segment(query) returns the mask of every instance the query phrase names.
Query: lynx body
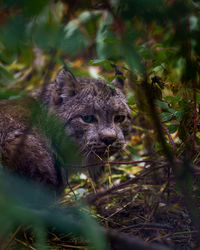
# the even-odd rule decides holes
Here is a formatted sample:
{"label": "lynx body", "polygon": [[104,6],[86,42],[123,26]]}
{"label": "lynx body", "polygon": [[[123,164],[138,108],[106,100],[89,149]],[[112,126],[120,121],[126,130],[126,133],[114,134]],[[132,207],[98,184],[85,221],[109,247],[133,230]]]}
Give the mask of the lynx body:
{"label": "lynx body", "polygon": [[[18,173],[23,174],[56,190],[63,189],[64,185],[64,179],[57,171],[50,147],[46,139],[33,127],[27,133],[29,115],[30,117],[28,106],[31,106],[35,99],[41,99],[44,104],[48,107],[49,112],[51,112],[61,119],[64,124],[67,134],[71,136],[74,141],[78,145],[86,163],[93,163],[107,159],[108,156],[120,150],[125,145],[125,137],[128,133],[130,125],[130,111],[124,95],[122,91],[123,83],[122,79],[117,79],[113,82],[114,88],[110,88],[104,81],[87,78],[75,78],[67,69],[62,69],[58,74],[54,84],[49,84],[44,92],[40,89],[32,94],[33,98],[29,98],[10,101],[0,101],[0,149],[3,162],[6,167]],[[93,167],[89,169],[90,175],[95,181],[102,170],[103,167]],[[19,144],[23,141],[23,144]]]}

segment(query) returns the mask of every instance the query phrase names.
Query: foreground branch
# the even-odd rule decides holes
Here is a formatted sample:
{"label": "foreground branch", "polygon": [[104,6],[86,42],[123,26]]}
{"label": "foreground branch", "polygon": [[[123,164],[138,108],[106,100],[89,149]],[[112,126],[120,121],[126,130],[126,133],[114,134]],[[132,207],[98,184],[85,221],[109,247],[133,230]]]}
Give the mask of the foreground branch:
{"label": "foreground branch", "polygon": [[141,160],[137,161],[119,161],[121,162],[115,161],[112,162],[108,161],[103,161],[95,163],[85,165],[79,166],[81,165],[66,165],[66,167],[75,168],[82,169],[86,169],[92,167],[96,167],[109,164],[110,165],[120,165],[127,164],[125,165],[132,164],[147,163],[154,163],[154,161],[150,160]]}
{"label": "foreground branch", "polygon": [[135,237],[131,237],[126,235],[126,234],[113,231],[114,230],[103,229],[103,232],[106,236],[111,244],[113,250],[124,250],[122,249],[131,250],[135,249],[140,250],[169,250],[169,248],[159,244],[154,244],[148,243]]}

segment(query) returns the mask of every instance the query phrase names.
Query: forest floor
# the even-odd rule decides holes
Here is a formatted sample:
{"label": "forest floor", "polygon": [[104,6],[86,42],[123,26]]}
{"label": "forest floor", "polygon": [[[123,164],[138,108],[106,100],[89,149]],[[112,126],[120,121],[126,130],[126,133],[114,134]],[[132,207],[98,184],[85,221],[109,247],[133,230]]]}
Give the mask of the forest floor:
{"label": "forest floor", "polygon": [[[107,175],[107,181],[95,188],[89,180],[82,181],[81,185],[76,179],[71,181],[70,187],[66,192],[66,196],[62,203],[65,206],[70,206],[75,204],[77,200],[86,200],[88,204],[88,208],[96,218],[102,226],[108,230],[113,230],[119,234],[129,238],[136,237],[150,243],[157,243],[169,247],[169,249],[196,249],[198,233],[192,224],[191,217],[185,204],[183,196],[177,186],[175,177],[168,173],[168,165],[165,161],[153,162],[146,160],[145,164],[138,171],[138,166],[135,166],[138,172],[133,176],[126,174],[116,166],[109,177]],[[51,239],[49,243],[51,249],[61,249],[66,247],[68,249],[87,249],[84,242],[70,237],[66,235],[59,236],[55,234],[50,233]],[[124,249],[118,245],[111,249]],[[132,169],[134,168],[132,163]]]}
{"label": "forest floor", "polygon": [[[107,165],[107,172],[102,178],[98,185],[95,184],[83,174],[77,175],[70,178],[69,185],[65,191],[65,195],[58,205],[65,207],[72,207],[83,201],[87,203],[87,209],[91,212],[102,227],[106,230],[116,233],[113,240],[115,242],[117,235],[126,239],[142,240],[148,244],[158,244],[167,247],[167,249],[197,249],[198,239],[198,232],[193,223],[185,199],[180,189],[177,184],[177,180],[171,171],[170,164],[160,157],[160,161],[153,161],[147,158],[137,161],[131,161],[123,159],[114,158],[113,166]],[[85,241],[68,234],[58,234],[53,229],[49,229],[48,244],[48,249],[89,249]],[[15,237],[15,244],[25,247],[19,249],[34,249],[34,238],[32,234],[28,233],[27,229],[21,230],[21,235]],[[195,178],[196,185],[193,187],[194,195],[197,199],[198,185],[198,171],[196,168]],[[119,245],[111,244],[111,249],[121,250],[126,249]],[[148,249],[148,246],[139,249]],[[161,249],[160,247],[156,248],[149,249]],[[123,161],[124,164],[118,164]]]}
{"label": "forest floor", "polygon": [[[91,192],[86,191],[87,194],[85,198],[90,206],[90,210],[94,213],[97,219],[105,228],[112,229],[120,234],[123,233],[130,237],[137,237],[149,243],[158,243],[167,246],[171,249],[195,249],[196,243],[197,232],[192,224],[191,217],[185,205],[184,199],[177,186],[173,173],[168,176],[167,163],[165,162],[158,163],[146,163],[142,170],[133,178],[129,178],[125,181],[119,182],[119,177],[125,176],[121,171],[116,168],[113,170],[112,177],[112,184],[109,184],[110,188],[105,188],[105,184],[94,193],[90,188]],[[75,193],[81,186],[74,183],[71,186]]]}

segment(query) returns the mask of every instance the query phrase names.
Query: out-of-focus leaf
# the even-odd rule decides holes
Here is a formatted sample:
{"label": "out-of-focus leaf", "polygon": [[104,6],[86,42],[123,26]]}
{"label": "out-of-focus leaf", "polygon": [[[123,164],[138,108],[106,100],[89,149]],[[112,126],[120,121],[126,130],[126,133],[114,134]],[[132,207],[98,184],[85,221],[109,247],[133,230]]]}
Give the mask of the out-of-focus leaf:
{"label": "out-of-focus leaf", "polygon": [[108,79],[111,83],[114,79],[119,78],[123,80],[127,79],[122,75],[115,75],[111,77]]}
{"label": "out-of-focus leaf", "polygon": [[75,54],[79,53],[87,47],[90,43],[90,35],[85,27],[85,25],[87,25],[95,19],[99,14],[97,13],[91,13],[86,11],[81,14],[78,18],[69,22],[64,28],[64,35],[62,43],[61,41],[61,46],[64,51],[68,54]]}
{"label": "out-of-focus leaf", "polygon": [[23,46],[27,46],[28,42],[30,42],[29,38],[27,36],[27,30],[26,25],[29,20],[28,19],[28,18],[22,15],[21,15],[14,18],[10,18],[8,22],[2,27],[1,28],[0,38],[5,46],[6,43],[6,49],[10,51],[12,51],[12,53],[18,53],[23,50]]}
{"label": "out-of-focus leaf", "polygon": [[[0,173],[0,211],[1,209],[0,217],[0,221],[5,223],[6,227],[0,227],[1,233],[5,233],[13,229],[16,224],[29,226],[31,225],[36,232],[36,236],[42,237],[38,235],[40,231],[45,238],[45,231],[50,227],[54,227],[58,233],[69,233],[80,237],[84,237],[94,249],[106,249],[106,242],[103,234],[98,225],[88,212],[84,208],[84,204],[71,208],[62,208],[53,204],[54,198],[50,192],[45,188],[29,180],[23,179],[13,175],[6,173],[1,170]],[[38,243],[45,240],[40,239]]]}
{"label": "out-of-focus leaf", "polygon": [[[109,60],[105,59],[97,59],[95,60],[90,60],[89,65],[94,66],[102,66],[106,69],[109,70],[107,69],[112,69],[112,66],[113,62]],[[109,81],[113,81],[111,80],[109,79]]]}
{"label": "out-of-focus leaf", "polygon": [[162,122],[166,122],[171,120],[173,116],[173,114],[168,112],[164,112],[160,114],[162,115],[161,116]]}
{"label": "out-of-focus leaf", "polygon": [[[99,229],[99,227],[97,224],[88,212],[87,210],[83,211],[80,213],[81,217],[82,231],[83,232],[86,239],[89,239],[89,245],[93,248],[98,250],[102,250],[107,249],[107,242],[106,242],[104,237],[105,237]],[[84,229],[87,228],[87,230]]]}
{"label": "out-of-focus leaf", "polygon": [[13,8],[13,13],[14,11],[14,10],[23,11],[23,14],[31,17],[40,13],[47,4],[48,4],[49,0],[36,0],[32,1],[20,0],[16,1],[10,0],[5,0],[4,3],[4,8]]}
{"label": "out-of-focus leaf", "polygon": [[62,48],[69,54],[74,54],[75,52],[79,52],[83,50],[89,45],[89,41],[87,36],[83,33],[81,31],[78,26],[76,22],[72,21],[64,28],[64,38],[62,42]]}
{"label": "out-of-focus leaf", "polygon": [[169,125],[168,128],[170,134],[171,134],[175,133],[178,129],[178,126],[176,125]]}
{"label": "out-of-focus leaf", "polygon": [[102,22],[100,26],[98,31],[96,41],[97,39],[97,53],[99,58],[106,59],[115,60],[124,58],[123,59],[125,60],[129,67],[132,71],[136,70],[140,72],[144,71],[140,59],[134,46],[134,41],[138,34],[133,29],[129,32],[127,32],[126,36],[119,40],[120,41],[116,43],[112,43],[104,42],[110,40],[117,39],[114,33],[111,32],[112,17],[108,16],[105,22]]}
{"label": "out-of-focus leaf", "polygon": [[67,166],[71,166],[80,164],[81,160],[80,154],[78,148],[69,136],[68,136],[63,124],[55,115],[49,113],[46,109],[46,108],[36,103],[35,104],[35,105],[31,107],[32,115],[32,124],[38,128],[50,141],[52,146],[55,151],[55,155],[57,163],[61,166],[66,168]]}
{"label": "out-of-focus leaf", "polygon": [[168,109],[169,107],[167,102],[159,101],[161,100],[157,100],[156,99],[155,104],[163,108]]}
{"label": "out-of-focus leaf", "polygon": [[177,111],[171,108],[168,108],[168,111],[175,115],[176,115],[176,113]]}
{"label": "out-of-focus leaf", "polygon": [[109,82],[108,85],[111,89],[115,89],[114,84],[113,86],[112,82]]}
{"label": "out-of-focus leaf", "polygon": [[198,93],[197,92],[196,97],[197,104],[200,104],[200,93]]}
{"label": "out-of-focus leaf", "polygon": [[110,31],[109,33],[109,29],[111,22],[110,18],[108,17],[107,23],[103,22],[101,23],[99,28],[97,32],[96,40],[97,44],[97,52],[98,58],[107,59],[111,59],[111,60],[115,59],[118,54],[117,51],[117,45],[119,44],[111,44],[104,42],[106,38],[107,39],[115,39],[114,34],[113,35]]}
{"label": "out-of-focus leaf", "polygon": [[31,23],[29,30],[30,34],[28,35],[32,35],[34,41],[37,45],[40,48],[45,51],[48,51],[48,49],[58,49],[61,45],[61,41],[65,38],[63,37],[64,35],[62,29],[62,25],[59,24],[55,19],[52,13],[49,8],[46,8],[42,13],[35,21]]}
{"label": "out-of-focus leaf", "polygon": [[4,64],[11,64],[15,59],[16,61],[16,53],[13,53],[13,51],[10,51],[5,48],[5,49],[0,50],[0,62]]}
{"label": "out-of-focus leaf", "polygon": [[135,96],[132,92],[128,92],[127,97],[129,106],[130,105],[134,105],[136,103]]}
{"label": "out-of-focus leaf", "polygon": [[120,43],[120,40],[116,38],[105,38],[104,41],[105,43],[109,43],[113,44]]}
{"label": "out-of-focus leaf", "polygon": [[0,91],[0,99],[11,99],[9,100],[13,99],[20,98],[22,95],[12,90],[6,89],[8,90]]}
{"label": "out-of-focus leaf", "polygon": [[179,102],[179,101],[181,97],[181,95],[176,95],[178,96],[168,96],[164,97],[164,99],[171,102],[173,107],[175,105]]}
{"label": "out-of-focus leaf", "polygon": [[102,65],[109,63],[110,63],[109,60],[103,59],[97,59],[95,60],[90,60],[89,65],[95,66]]}
{"label": "out-of-focus leaf", "polygon": [[11,73],[10,70],[7,69],[4,65],[0,63],[0,83],[2,83],[4,85],[13,79],[12,71]]}
{"label": "out-of-focus leaf", "polygon": [[181,118],[182,119],[184,112],[185,111],[180,110],[178,111],[176,111],[175,114],[180,122]]}

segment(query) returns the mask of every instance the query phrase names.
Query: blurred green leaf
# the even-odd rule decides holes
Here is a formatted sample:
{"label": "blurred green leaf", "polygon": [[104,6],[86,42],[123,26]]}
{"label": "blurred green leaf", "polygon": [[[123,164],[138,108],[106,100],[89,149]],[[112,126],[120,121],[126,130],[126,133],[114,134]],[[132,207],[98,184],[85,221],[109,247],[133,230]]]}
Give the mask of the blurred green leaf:
{"label": "blurred green leaf", "polygon": [[0,38],[5,47],[6,44],[6,50],[10,51],[15,54],[16,53],[22,52],[24,47],[28,46],[30,42],[29,38],[27,35],[27,31],[26,24],[28,23],[29,19],[26,17],[22,15],[19,15],[19,16],[11,18],[9,20],[1,29]]}
{"label": "blurred green leaf", "polygon": [[109,81],[108,85],[111,89],[115,89],[114,85],[110,82]]}
{"label": "blurred green leaf", "polygon": [[2,83],[4,85],[13,79],[13,75],[11,71],[4,66],[4,65],[0,63],[0,83]]}
{"label": "blurred green leaf", "polygon": [[69,22],[64,28],[64,35],[63,39],[61,43],[61,48],[68,54],[75,54],[79,53],[85,49],[86,47],[90,45],[90,35],[85,27],[86,24],[86,26],[93,22],[100,15],[97,13],[91,13],[87,11],[81,14],[78,18]]}
{"label": "blurred green leaf", "polygon": [[172,105],[172,106],[176,105],[179,101],[181,97],[181,95],[176,95],[178,96],[167,96],[163,98],[167,101],[170,101]]}
{"label": "blurred green leaf", "polygon": [[173,114],[168,112],[164,112],[162,113],[161,114],[161,118],[162,122],[166,122],[171,120],[173,116]]}
{"label": "blurred green leaf", "polygon": [[197,92],[196,97],[197,104],[200,104],[200,93],[198,93]]}
{"label": "blurred green leaf", "polygon": [[105,38],[104,41],[105,43],[109,43],[113,44],[120,43],[120,40],[116,38]]}
{"label": "blurred green leaf", "polygon": [[169,108],[168,104],[169,103],[158,100],[156,100],[155,103],[157,105],[160,107],[167,109]]}
{"label": "blurred green leaf", "polygon": [[135,96],[132,92],[128,92],[127,96],[128,104],[130,105],[134,105],[136,103]]}
{"label": "blurred green leaf", "polygon": [[90,60],[89,65],[96,66],[108,64],[110,64],[110,61],[105,59],[98,59],[94,60]]}
{"label": "blurred green leaf", "polygon": [[67,134],[63,124],[60,119],[53,114],[49,114],[48,110],[44,107],[38,103],[35,102],[35,105],[31,107],[32,114],[31,121],[32,125],[33,125],[43,133],[50,141],[51,145],[54,150],[54,154],[56,162],[57,162],[61,168],[61,166],[66,168],[75,165],[79,165],[81,161],[80,153],[78,148],[72,140]]}
{"label": "blurred green leaf", "polygon": [[170,134],[171,134],[175,133],[178,129],[178,126],[176,125],[169,125],[168,128]]}
{"label": "blurred green leaf", "polygon": [[11,99],[9,100],[18,98],[22,97],[22,95],[12,90],[8,89],[6,89],[8,90],[0,91],[0,99]]}
{"label": "blurred green leaf", "polygon": [[183,118],[184,112],[185,111],[179,110],[181,111],[176,111],[175,114],[177,117],[179,121]]}
{"label": "blurred green leaf", "polygon": [[106,249],[106,242],[103,234],[98,225],[88,212],[84,208],[84,204],[80,204],[80,206],[69,208],[62,208],[59,206],[53,205],[55,198],[45,187],[40,186],[32,181],[21,178],[17,176],[6,173],[1,170],[0,173],[0,221],[5,223],[6,227],[0,227],[1,233],[5,234],[14,228],[16,224],[23,225],[32,226],[36,233],[37,238],[36,241],[37,244],[45,243],[44,237],[46,236],[47,228],[54,227],[58,233],[69,233],[80,237],[84,237],[89,243],[92,248],[101,250]]}
{"label": "blurred green leaf", "polygon": [[5,7],[10,8],[8,7],[17,9],[24,12],[23,13],[23,14],[31,17],[35,15],[38,15],[49,2],[49,0],[36,0],[32,1],[20,0],[16,1],[12,0],[4,0],[4,7],[7,8]]}

